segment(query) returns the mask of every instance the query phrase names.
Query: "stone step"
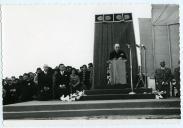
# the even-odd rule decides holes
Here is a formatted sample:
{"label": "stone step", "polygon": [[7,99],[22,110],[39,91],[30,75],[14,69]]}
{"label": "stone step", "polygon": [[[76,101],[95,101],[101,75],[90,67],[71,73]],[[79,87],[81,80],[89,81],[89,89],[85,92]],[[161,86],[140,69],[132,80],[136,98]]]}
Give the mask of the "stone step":
{"label": "stone step", "polygon": [[3,118],[6,119],[26,119],[32,118],[36,119],[37,118],[42,119],[40,118],[45,118],[50,119],[48,118],[65,117],[76,117],[89,116],[93,116],[112,115],[133,115],[180,115],[180,108],[178,107],[160,108],[150,107],[146,108],[111,108],[103,109],[105,108],[99,109],[86,109],[68,110],[53,110],[45,111],[47,110],[37,111],[30,111],[12,112],[4,112],[3,114]]}
{"label": "stone step", "polygon": [[155,99],[155,95],[153,94],[135,94],[131,95],[127,94],[99,94],[97,95],[88,95],[81,97],[80,101],[81,99],[81,101],[92,100],[107,100],[122,99]]}
{"label": "stone step", "polygon": [[[85,92],[86,95],[91,95],[106,94],[127,94],[132,91],[131,90],[130,88],[125,88],[127,89],[101,89],[87,90]],[[146,92],[147,93],[152,93],[152,89],[150,88],[146,89],[144,88],[140,88],[138,89],[134,89],[134,92],[138,93],[137,94]]]}
{"label": "stone step", "polygon": [[31,111],[38,111],[45,110],[43,111],[56,110],[69,110],[88,109],[98,109],[117,108],[141,108],[152,107],[159,108],[176,107],[180,107],[180,100],[178,99],[162,99],[164,100],[149,99],[141,100],[113,100],[95,101],[78,101],[70,102],[52,101],[47,101],[47,105],[42,103],[46,103],[46,101],[42,102],[43,101],[35,101],[27,102],[28,105],[25,105],[22,103],[17,104],[13,105],[7,105],[3,106],[3,111],[6,112],[12,112]]}

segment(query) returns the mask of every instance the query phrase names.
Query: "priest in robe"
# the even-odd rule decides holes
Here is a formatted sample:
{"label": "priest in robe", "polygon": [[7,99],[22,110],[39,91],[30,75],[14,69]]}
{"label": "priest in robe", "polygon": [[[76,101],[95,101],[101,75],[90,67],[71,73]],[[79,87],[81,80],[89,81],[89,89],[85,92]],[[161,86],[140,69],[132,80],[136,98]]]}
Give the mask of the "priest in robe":
{"label": "priest in robe", "polygon": [[126,79],[126,63],[127,59],[126,55],[120,48],[120,44],[116,43],[114,46],[114,50],[110,53],[109,61],[110,60],[109,66],[110,80],[110,84],[113,85],[117,85],[122,84],[120,85],[126,84],[127,80]]}

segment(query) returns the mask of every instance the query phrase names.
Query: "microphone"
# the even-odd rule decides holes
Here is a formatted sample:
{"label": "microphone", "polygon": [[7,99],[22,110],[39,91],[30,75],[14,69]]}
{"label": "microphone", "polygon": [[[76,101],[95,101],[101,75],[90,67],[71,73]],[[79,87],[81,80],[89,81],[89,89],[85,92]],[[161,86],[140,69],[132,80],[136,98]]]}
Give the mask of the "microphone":
{"label": "microphone", "polygon": [[141,44],[141,47],[145,49],[146,49],[145,45]]}
{"label": "microphone", "polygon": [[136,44],[136,47],[140,47],[140,45]]}
{"label": "microphone", "polygon": [[127,43],[126,45],[129,49],[131,46],[131,45]]}
{"label": "microphone", "polygon": [[138,45],[137,43],[136,46],[136,47],[141,48],[145,48],[143,49],[147,48],[142,44]]}

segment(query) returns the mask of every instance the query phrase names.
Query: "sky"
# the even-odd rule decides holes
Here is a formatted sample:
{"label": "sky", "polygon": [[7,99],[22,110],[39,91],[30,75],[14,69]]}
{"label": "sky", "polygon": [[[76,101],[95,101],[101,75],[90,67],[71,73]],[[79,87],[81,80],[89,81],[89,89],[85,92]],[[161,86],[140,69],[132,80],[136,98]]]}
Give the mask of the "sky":
{"label": "sky", "polygon": [[53,68],[63,62],[66,65],[71,65],[77,68],[84,64],[87,64],[93,61],[94,33],[94,18],[95,14],[123,13],[131,12],[133,15],[134,28],[135,32],[136,42],[138,44],[140,43],[140,39],[138,22],[138,18],[151,18],[151,6],[149,5],[136,4],[126,5],[122,4],[118,5],[117,4],[107,5],[97,5],[32,5],[2,5],[2,49],[3,71],[3,77],[18,76],[26,72],[35,72],[36,68],[41,66],[41,69],[45,63]]}

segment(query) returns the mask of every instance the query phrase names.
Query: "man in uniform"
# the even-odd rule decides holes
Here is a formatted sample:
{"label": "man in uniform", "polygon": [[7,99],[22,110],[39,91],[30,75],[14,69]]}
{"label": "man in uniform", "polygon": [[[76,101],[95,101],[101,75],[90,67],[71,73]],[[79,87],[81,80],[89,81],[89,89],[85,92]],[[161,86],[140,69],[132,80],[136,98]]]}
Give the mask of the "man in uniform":
{"label": "man in uniform", "polygon": [[165,97],[169,97],[170,95],[170,83],[172,79],[172,76],[171,69],[166,67],[165,61],[161,61],[163,62],[160,62],[160,68],[156,69],[155,73],[156,89],[156,90],[160,92],[163,91],[165,95],[163,96]]}

